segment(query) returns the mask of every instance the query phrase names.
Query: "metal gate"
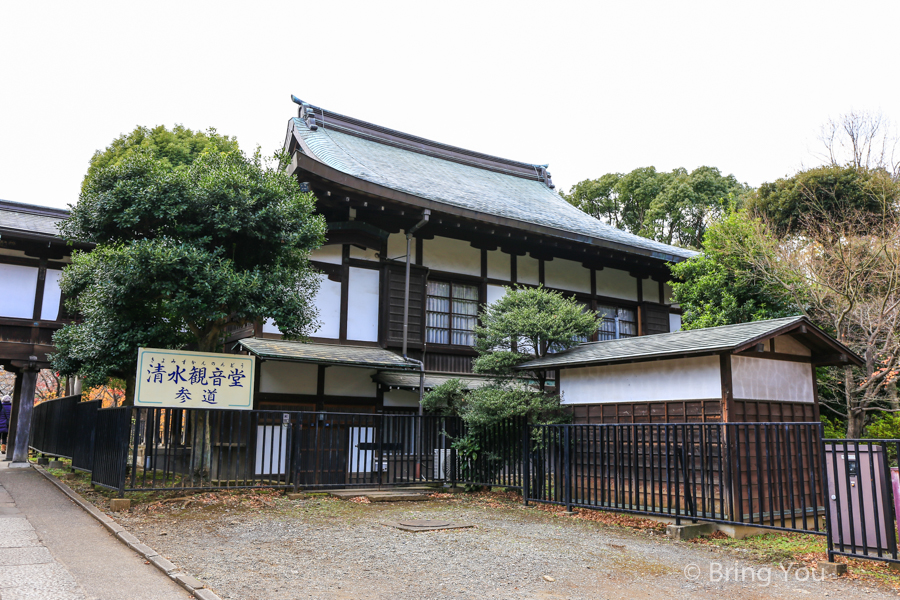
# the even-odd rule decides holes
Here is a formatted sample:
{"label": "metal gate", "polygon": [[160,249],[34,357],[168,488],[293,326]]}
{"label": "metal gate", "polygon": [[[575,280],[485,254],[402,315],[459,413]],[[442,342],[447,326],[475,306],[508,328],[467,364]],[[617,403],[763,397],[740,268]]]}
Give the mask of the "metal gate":
{"label": "metal gate", "polygon": [[892,439],[861,440],[826,439],[824,443],[826,468],[828,475],[827,503],[828,507],[829,561],[836,555],[898,563],[898,526],[897,519],[900,509],[897,504],[900,500],[900,478],[896,467],[900,441]]}

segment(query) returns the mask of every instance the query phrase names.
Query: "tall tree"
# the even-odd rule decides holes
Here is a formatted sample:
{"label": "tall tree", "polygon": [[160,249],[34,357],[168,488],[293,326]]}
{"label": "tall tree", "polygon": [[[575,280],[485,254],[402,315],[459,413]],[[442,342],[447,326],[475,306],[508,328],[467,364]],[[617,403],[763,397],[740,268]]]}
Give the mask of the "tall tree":
{"label": "tall tree", "polygon": [[82,322],[62,327],[55,335],[54,368],[65,374],[81,374],[87,387],[106,385],[111,376],[126,380],[127,404],[132,401],[138,347],[182,348],[189,345],[201,351],[219,350],[227,327],[235,327],[272,318],[288,337],[302,337],[314,328],[317,316],[312,302],[319,280],[308,262],[308,252],[322,243],[325,223],[314,212],[314,197],[300,192],[298,182],[283,171],[264,165],[258,154],[251,159],[238,152],[202,152],[191,164],[177,167],[150,151],[142,150],[131,153],[120,162],[90,172],[70,218],[60,227],[64,238],[97,244],[91,253],[75,253],[60,282],[69,310],[82,316]]}
{"label": "tall tree", "polygon": [[767,252],[746,253],[744,258],[767,284],[780,287],[798,309],[865,359],[865,368],[843,367],[837,378],[839,390],[829,408],[847,420],[847,437],[859,439],[871,414],[890,408],[896,401],[897,378],[900,373],[900,225],[896,218],[872,219],[871,214],[856,210],[812,216],[804,222],[802,237],[785,237],[767,229],[764,223],[756,220],[753,225],[758,231],[757,240],[769,247]]}
{"label": "tall tree", "polygon": [[100,170],[119,164],[138,152],[149,152],[161,162],[163,166],[174,169],[183,169],[190,165],[204,152],[221,153],[231,153],[240,151],[236,138],[218,134],[214,128],[210,128],[205,131],[195,131],[178,124],[171,130],[161,125],[153,128],[139,126],[129,133],[120,135],[103,151],[96,151],[92,157],[84,182],[85,183]]}
{"label": "tall tree", "polygon": [[653,167],[640,168],[626,174],[607,174],[595,180],[585,180],[572,187],[569,194],[562,194],[570,203],[604,222],[632,233],[670,244],[699,248],[708,225],[735,203],[737,198],[749,189],[732,175],[723,176],[717,168],[704,166],[689,172],[681,168],[668,172],[659,172]]}
{"label": "tall tree", "polygon": [[844,214],[848,212],[867,213],[879,219],[892,213],[900,200],[900,190],[886,172],[878,170],[870,171],[851,165],[827,165],[801,171],[792,176],[764,184],[747,196],[744,205],[752,212],[763,217],[776,228],[779,234],[799,234],[808,225],[811,217],[817,217],[827,222],[835,215]]}
{"label": "tall tree", "polygon": [[674,279],[670,283],[673,289],[673,302],[679,304],[682,310],[682,329],[693,329],[726,325],[799,314],[799,310],[780,286],[772,284],[755,271],[754,254],[772,251],[758,240],[759,229],[753,225],[756,219],[743,209],[730,212],[707,229],[703,242],[703,252],[695,257],[670,266]]}
{"label": "tall tree", "polygon": [[900,139],[891,121],[881,111],[855,110],[828,120],[821,128],[818,136],[823,150],[819,155],[830,166],[845,166],[861,171],[883,171],[896,180],[900,174],[900,154],[897,150]]}

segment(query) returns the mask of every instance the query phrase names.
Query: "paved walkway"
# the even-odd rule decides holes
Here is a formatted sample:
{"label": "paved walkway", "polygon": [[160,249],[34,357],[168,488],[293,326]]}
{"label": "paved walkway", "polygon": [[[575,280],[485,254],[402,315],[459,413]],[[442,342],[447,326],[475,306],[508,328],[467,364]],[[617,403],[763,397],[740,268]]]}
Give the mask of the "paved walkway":
{"label": "paved walkway", "polygon": [[185,600],[191,597],[187,592],[112,536],[96,521],[33,469],[8,469],[9,462],[0,459],[0,600]]}

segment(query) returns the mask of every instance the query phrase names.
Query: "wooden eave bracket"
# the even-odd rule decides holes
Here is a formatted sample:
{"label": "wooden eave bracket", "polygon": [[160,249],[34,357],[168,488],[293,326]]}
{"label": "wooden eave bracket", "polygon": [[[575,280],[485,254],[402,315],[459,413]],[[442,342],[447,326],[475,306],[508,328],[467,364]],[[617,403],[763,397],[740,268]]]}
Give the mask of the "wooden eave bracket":
{"label": "wooden eave bracket", "polygon": [[812,360],[812,364],[815,366],[840,366],[850,364],[850,359],[848,355],[843,353],[838,354],[833,354],[821,356]]}

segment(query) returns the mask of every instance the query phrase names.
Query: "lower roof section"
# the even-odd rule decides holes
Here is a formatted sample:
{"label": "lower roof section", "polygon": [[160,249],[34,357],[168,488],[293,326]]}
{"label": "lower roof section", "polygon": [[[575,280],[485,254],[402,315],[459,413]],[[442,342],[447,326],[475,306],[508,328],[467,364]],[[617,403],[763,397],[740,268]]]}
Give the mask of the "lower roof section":
{"label": "lower roof section", "polygon": [[[494,379],[489,377],[472,375],[438,374],[425,373],[424,388],[429,390],[457,378],[467,390],[477,389],[490,383]],[[393,388],[416,390],[419,388],[419,373],[380,371],[372,377],[374,381]]]}
{"label": "lower roof section", "polygon": [[765,353],[747,354],[756,344],[779,335],[790,334],[811,350],[811,363],[818,365],[832,365],[851,364],[862,367],[864,361],[848,348],[811,323],[805,316],[794,316],[760,321],[628,338],[584,343],[570,349],[521,364],[517,369],[559,369],[580,366],[610,364],[620,362],[634,362],[686,356],[727,352],[760,357],[766,357]]}
{"label": "lower roof section", "polygon": [[237,345],[264,360],[275,360],[330,365],[356,366],[398,371],[419,371],[418,365],[404,360],[402,356],[383,348],[314,343],[260,338],[246,338],[238,341]]}

